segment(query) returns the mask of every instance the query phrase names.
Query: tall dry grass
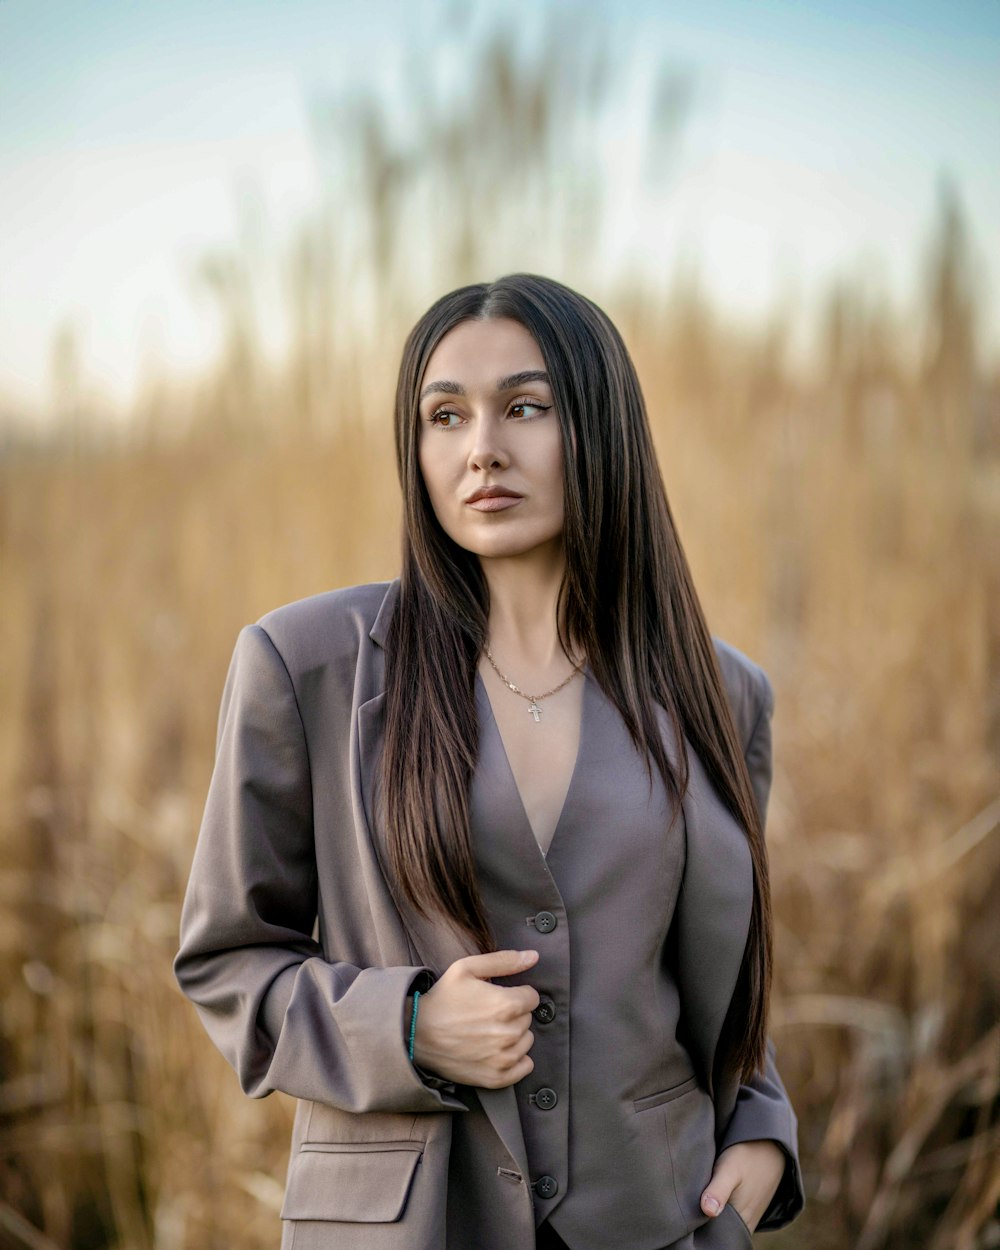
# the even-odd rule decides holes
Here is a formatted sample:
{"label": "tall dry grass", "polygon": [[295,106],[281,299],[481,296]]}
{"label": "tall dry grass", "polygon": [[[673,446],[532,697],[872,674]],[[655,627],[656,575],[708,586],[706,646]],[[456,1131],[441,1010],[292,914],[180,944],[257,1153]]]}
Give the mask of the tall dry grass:
{"label": "tall dry grass", "polygon": [[[556,29],[563,77],[530,76],[508,38],[484,46],[475,109],[434,111],[431,94],[414,81],[420,146],[397,148],[374,99],[356,98],[317,112],[317,144],[332,168],[328,201],[281,262],[295,335],[287,362],[269,365],[259,337],[254,277],[265,258],[245,251],[207,257],[198,280],[216,301],[227,332],[217,369],[196,383],[152,382],[124,435],[104,431],[80,388],[71,341],[55,346],[60,428],[44,441],[9,436],[0,462],[2,582],[0,791],[2,1027],[0,1031],[0,1241],[30,1247],[190,1250],[274,1246],[293,1104],[283,1095],[252,1102],[208,1041],[171,976],[181,898],[209,777],[220,691],[236,631],[274,605],[333,586],[391,577],[397,570],[399,512],[390,434],[391,392],[403,333],[427,299],[456,283],[519,267],[554,273],[598,298],[624,331],[643,380],[664,477],[713,630],[761,661],[776,684],[775,777],[768,823],[778,927],[774,1038],[799,1118],[809,1209],[773,1244],[814,1250],[913,1246],[957,1250],[997,1246],[1000,947],[996,906],[1000,804],[1000,375],[979,350],[972,252],[956,194],[945,187],[918,303],[898,316],[858,281],[842,283],[821,306],[781,312],[755,331],[728,326],[692,283],[599,285],[582,246],[603,212],[593,169],[577,160],[578,236],[541,200],[520,203],[518,168],[554,196],[561,186],[567,119],[601,115],[609,73],[601,51]],[[791,316],[808,315],[822,325],[823,351],[804,376],[788,359]],[[462,189],[439,226],[411,224],[428,184]],[[676,121],[684,86],[663,73],[658,134]],[[544,227],[534,248],[517,244],[536,216]],[[349,200],[359,235],[344,244]]]}

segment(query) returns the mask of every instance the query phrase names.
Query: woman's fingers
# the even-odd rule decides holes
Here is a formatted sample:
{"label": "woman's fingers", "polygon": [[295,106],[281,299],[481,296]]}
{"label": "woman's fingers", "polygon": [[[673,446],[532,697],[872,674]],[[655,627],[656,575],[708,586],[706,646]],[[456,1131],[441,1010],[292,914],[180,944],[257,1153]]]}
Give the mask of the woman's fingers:
{"label": "woman's fingers", "polygon": [[529,1018],[541,1001],[541,997],[537,990],[531,985],[512,987],[501,987],[513,1009],[527,1014]]}
{"label": "woman's fingers", "polygon": [[504,1049],[504,1054],[518,1059],[529,1050],[534,1043],[535,1037],[529,1026],[531,1018],[530,1014],[518,1020],[519,1033],[516,1041]]}
{"label": "woman's fingers", "polygon": [[538,961],[538,950],[528,949],[508,949],[461,957],[448,967],[460,966],[459,970],[485,980],[495,977],[511,976],[524,971]]}
{"label": "woman's fingers", "polygon": [[535,1039],[531,1031],[532,1015],[541,997],[531,985],[507,986],[491,984],[489,978],[510,975],[520,965],[522,970],[537,960],[538,952],[507,950],[465,957],[453,962],[421,1000],[421,1009],[416,1022],[414,1059],[420,1065],[459,1083],[497,1087],[518,1082],[535,1067],[527,1053]]}
{"label": "woman's fingers", "polygon": [[729,1200],[732,1192],[741,1179],[738,1166],[726,1150],[721,1155],[717,1157],[712,1176],[701,1197],[701,1209],[709,1216],[717,1216]]}
{"label": "woman's fingers", "polygon": [[529,1055],[524,1055],[515,1065],[499,1073],[494,1071],[489,1072],[471,1083],[487,1088],[501,1088],[515,1084],[529,1074],[534,1069],[534,1063]]}
{"label": "woman's fingers", "polygon": [[727,1203],[733,1207],[751,1230],[757,1226],[777,1190],[785,1167],[783,1150],[775,1141],[768,1139],[756,1139],[730,1145],[716,1158],[713,1175],[701,1199],[702,1211],[715,1217]]}

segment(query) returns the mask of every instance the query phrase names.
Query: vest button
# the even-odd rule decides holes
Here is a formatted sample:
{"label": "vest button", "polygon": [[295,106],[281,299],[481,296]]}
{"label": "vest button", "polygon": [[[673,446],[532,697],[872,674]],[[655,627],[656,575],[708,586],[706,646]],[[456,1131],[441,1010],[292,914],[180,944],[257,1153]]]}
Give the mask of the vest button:
{"label": "vest button", "polygon": [[545,933],[552,931],[556,926],[558,922],[557,917],[550,911],[544,910],[538,912],[534,918],[535,926],[538,931]]}
{"label": "vest button", "polygon": [[556,1008],[554,1003],[551,999],[543,998],[536,1009],[532,1013],[537,1022],[542,1023],[549,1023],[556,1017]]}
{"label": "vest button", "polygon": [[555,1106],[558,1100],[558,1096],[555,1090],[549,1087],[541,1087],[534,1095],[535,1104],[540,1108],[546,1110],[550,1109]]}
{"label": "vest button", "polygon": [[544,1174],[533,1183],[533,1187],[540,1197],[547,1199],[553,1197],[558,1191],[559,1186],[557,1180],[552,1176],[548,1174]]}

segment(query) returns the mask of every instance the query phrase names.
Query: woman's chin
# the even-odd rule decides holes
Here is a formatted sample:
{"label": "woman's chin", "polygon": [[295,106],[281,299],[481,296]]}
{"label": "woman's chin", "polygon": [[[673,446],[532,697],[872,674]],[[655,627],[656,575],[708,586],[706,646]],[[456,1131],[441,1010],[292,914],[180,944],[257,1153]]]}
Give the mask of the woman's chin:
{"label": "woman's chin", "polygon": [[551,555],[550,546],[552,539],[518,539],[512,535],[496,541],[484,541],[480,538],[470,539],[462,545],[482,559],[513,559],[535,557],[545,554]]}

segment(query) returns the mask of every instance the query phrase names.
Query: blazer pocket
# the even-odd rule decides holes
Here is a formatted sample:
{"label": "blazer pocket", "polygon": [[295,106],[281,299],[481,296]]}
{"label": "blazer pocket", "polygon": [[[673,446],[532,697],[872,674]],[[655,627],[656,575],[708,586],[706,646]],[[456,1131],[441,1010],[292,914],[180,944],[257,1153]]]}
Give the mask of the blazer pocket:
{"label": "blazer pocket", "polygon": [[286,1220],[372,1222],[393,1222],[401,1219],[424,1145],[421,1141],[400,1140],[359,1143],[307,1141],[302,1143],[290,1167],[280,1218]]}
{"label": "blazer pocket", "polygon": [[753,1248],[753,1235],[747,1223],[733,1205],[729,1201],[715,1219],[722,1220],[728,1215],[741,1239],[741,1245],[746,1248]]}
{"label": "blazer pocket", "polygon": [[713,1099],[704,1088],[695,1082],[681,1097],[672,1100],[664,1108],[674,1190],[681,1214],[690,1231],[704,1222],[705,1217],[700,1207],[700,1196],[711,1177],[716,1157],[715,1118]]}
{"label": "blazer pocket", "polygon": [[636,1112],[643,1111],[671,1101],[686,1094],[697,1086],[697,1077],[693,1076],[682,1082],[666,1089],[634,1100],[633,1104]]}

